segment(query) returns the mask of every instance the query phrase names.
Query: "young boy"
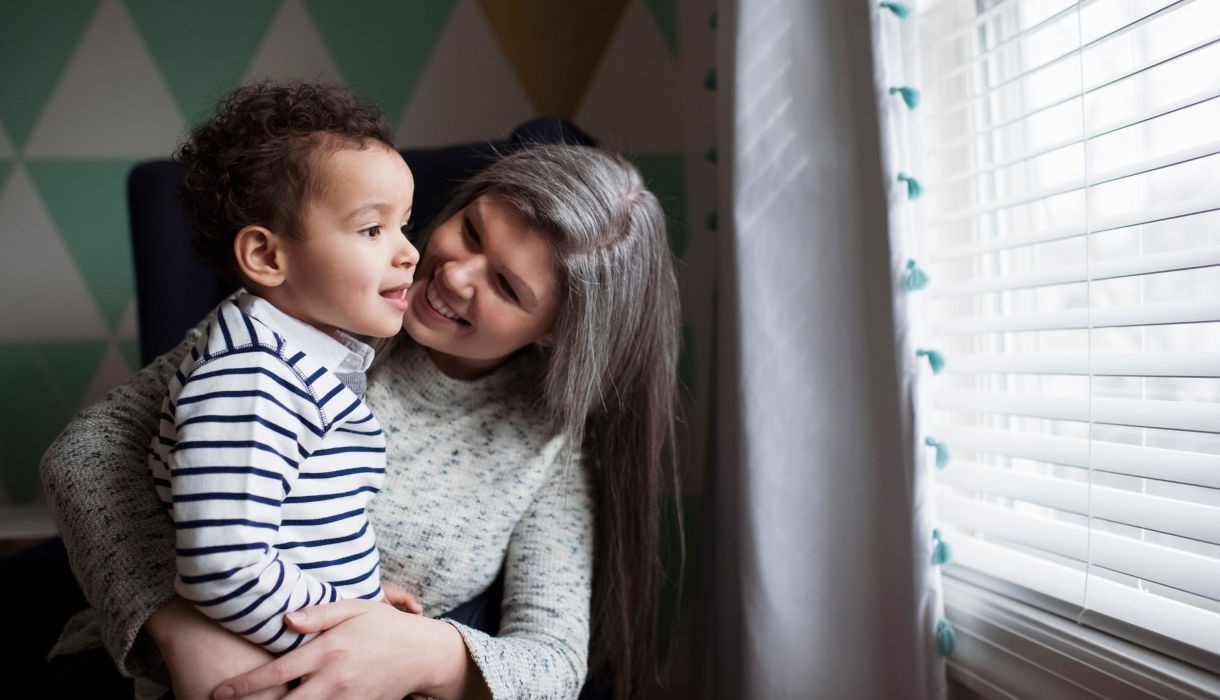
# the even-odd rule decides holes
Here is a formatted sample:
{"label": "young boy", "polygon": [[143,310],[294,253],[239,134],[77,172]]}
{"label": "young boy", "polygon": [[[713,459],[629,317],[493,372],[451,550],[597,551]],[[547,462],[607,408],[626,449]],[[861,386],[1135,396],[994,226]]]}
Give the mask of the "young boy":
{"label": "young boy", "polygon": [[244,291],[221,304],[168,387],[158,434],[150,445],[149,463],[158,493],[176,528],[177,594],[228,629],[278,655],[308,640],[284,626],[283,613],[341,598],[384,599],[377,547],[364,508],[383,483],[386,440],[361,398],[373,349],[348,334],[388,338],[400,330],[418,253],[406,238],[414,191],[412,172],[394,147],[381,116],[342,88],[306,83],[260,83],[238,89],[222,100],[213,116],[194,130],[175,156],[184,176],[179,193],[195,234],[194,247],[207,263],[240,284]]}

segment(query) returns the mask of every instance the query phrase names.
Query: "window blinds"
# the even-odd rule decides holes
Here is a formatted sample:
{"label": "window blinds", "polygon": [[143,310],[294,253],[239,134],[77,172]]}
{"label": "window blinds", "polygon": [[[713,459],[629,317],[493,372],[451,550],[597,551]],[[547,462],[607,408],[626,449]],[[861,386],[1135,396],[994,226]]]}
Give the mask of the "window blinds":
{"label": "window blinds", "polygon": [[925,192],[916,251],[932,281],[919,305],[921,345],[941,352],[946,367],[925,383],[921,426],[953,455],[936,477],[937,518],[955,557],[945,571],[1220,672],[1220,0],[942,0],[921,9],[919,63],[923,80],[919,166]]}

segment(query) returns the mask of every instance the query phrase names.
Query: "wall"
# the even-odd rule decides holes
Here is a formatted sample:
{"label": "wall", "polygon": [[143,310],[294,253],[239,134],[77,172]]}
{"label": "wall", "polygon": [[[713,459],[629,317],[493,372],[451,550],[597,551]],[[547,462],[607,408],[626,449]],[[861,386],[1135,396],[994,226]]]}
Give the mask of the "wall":
{"label": "wall", "polygon": [[[674,0],[589,1],[395,0],[213,0],[207,3],[169,3],[158,0],[6,0],[0,6],[0,377],[0,505],[38,506],[37,459],[75,411],[92,402],[138,369],[137,332],[124,190],[126,174],[134,162],[168,156],[191,121],[208,109],[215,96],[246,80],[268,76],[340,80],[372,93],[393,121],[398,145],[432,145],[503,136],[517,123],[536,114],[566,115],[607,145],[625,151],[637,162],[667,208],[675,251],[681,256],[686,323],[683,379],[690,391],[687,425],[702,426],[698,379],[708,366],[698,349],[709,332],[714,215],[714,17],[711,3]],[[0,508],[0,537],[19,529],[16,510]],[[691,461],[698,464],[700,437],[691,434]]]}

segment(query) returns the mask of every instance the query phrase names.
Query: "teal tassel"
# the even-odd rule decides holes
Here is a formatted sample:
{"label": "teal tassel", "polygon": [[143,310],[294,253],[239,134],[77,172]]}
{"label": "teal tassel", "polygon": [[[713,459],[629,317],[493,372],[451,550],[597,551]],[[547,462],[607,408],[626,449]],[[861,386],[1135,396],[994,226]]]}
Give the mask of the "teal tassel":
{"label": "teal tassel", "polygon": [[717,86],[717,75],[715,69],[709,69],[705,77],[704,84],[704,88],[710,91],[714,91]]}
{"label": "teal tassel", "polygon": [[910,8],[905,4],[898,2],[881,2],[880,5],[882,8],[890,10],[893,14],[901,19],[907,18],[910,13]]}
{"label": "teal tassel", "polygon": [[716,147],[717,146],[713,145],[708,147],[704,154],[704,159],[713,164],[717,163],[718,157],[718,152]]}
{"label": "teal tassel", "polygon": [[717,212],[713,211],[708,213],[707,218],[706,224],[708,229],[712,231],[716,231],[718,224],[718,217]]}
{"label": "teal tassel", "polygon": [[946,363],[941,352],[934,350],[919,349],[916,354],[920,357],[927,357],[933,374],[938,374],[942,372]]}
{"label": "teal tassel", "polygon": [[716,12],[712,12],[709,18],[709,27],[712,29],[716,29],[718,24],[718,16]]}
{"label": "teal tassel", "polygon": [[927,274],[917,266],[915,260],[908,260],[907,265],[907,274],[904,281],[904,286],[907,291],[917,291],[926,287],[929,282],[929,278]]}
{"label": "teal tassel", "polygon": [[952,549],[942,537],[938,529],[933,531],[933,538],[935,542],[932,558],[933,565],[941,566],[949,563],[952,559]]}
{"label": "teal tassel", "polygon": [[888,88],[891,95],[899,93],[902,99],[909,109],[914,109],[918,106],[920,99],[920,94],[917,89],[906,86]]}
{"label": "teal tassel", "polygon": [[955,651],[956,643],[955,634],[952,626],[947,619],[942,619],[937,623],[935,631],[937,650],[940,655],[946,657],[951,655]]}
{"label": "teal tassel", "polygon": [[922,185],[916,179],[901,172],[897,174],[897,179],[906,183],[907,189],[908,197],[913,200],[917,199],[922,196],[923,192]]}
{"label": "teal tassel", "polygon": [[936,449],[935,463],[938,469],[944,469],[950,461],[951,457],[951,453],[947,444],[938,441],[931,437],[925,438],[925,444],[932,446]]}

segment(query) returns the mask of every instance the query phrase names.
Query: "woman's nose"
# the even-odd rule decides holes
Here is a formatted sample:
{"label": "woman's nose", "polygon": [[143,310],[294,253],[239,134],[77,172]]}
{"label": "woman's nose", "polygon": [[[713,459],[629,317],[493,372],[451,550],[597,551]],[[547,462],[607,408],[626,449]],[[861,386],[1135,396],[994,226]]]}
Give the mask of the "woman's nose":
{"label": "woman's nose", "polygon": [[473,296],[475,284],[483,264],[481,256],[473,255],[460,260],[451,260],[445,263],[442,269],[446,284],[454,292],[467,299]]}

